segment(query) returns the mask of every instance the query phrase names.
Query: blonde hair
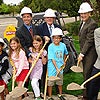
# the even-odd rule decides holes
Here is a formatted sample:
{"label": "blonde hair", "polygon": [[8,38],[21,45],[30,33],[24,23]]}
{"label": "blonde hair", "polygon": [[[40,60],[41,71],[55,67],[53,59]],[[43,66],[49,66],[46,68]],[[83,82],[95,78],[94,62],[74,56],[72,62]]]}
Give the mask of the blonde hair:
{"label": "blonde hair", "polygon": [[[13,41],[17,42],[19,44],[16,51],[16,58],[20,57],[19,56],[20,49],[22,48],[21,45],[19,38],[15,37],[14,37],[10,39],[10,43]],[[11,47],[9,45],[9,58],[11,58],[11,55],[13,51]]]}
{"label": "blonde hair", "polygon": [[[38,35],[34,35],[33,40],[34,41],[35,40],[39,42],[41,42],[41,44],[39,48],[39,50],[41,50],[43,45],[43,43],[42,38]],[[36,50],[33,45],[32,51],[35,52],[36,52]]]}

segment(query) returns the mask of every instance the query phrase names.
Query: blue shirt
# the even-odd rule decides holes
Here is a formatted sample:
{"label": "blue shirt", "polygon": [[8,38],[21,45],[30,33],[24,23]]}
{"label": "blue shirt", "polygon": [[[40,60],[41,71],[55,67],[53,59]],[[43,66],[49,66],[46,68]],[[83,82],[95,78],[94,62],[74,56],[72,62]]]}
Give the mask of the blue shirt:
{"label": "blue shirt", "polygon": [[[53,43],[50,44],[48,48],[48,76],[56,76],[56,69],[52,62],[52,60],[55,60],[58,68],[60,68],[64,63],[64,55],[67,55],[68,53],[66,46],[64,43],[60,42],[61,43],[57,46]],[[62,70],[61,74],[63,72]]]}

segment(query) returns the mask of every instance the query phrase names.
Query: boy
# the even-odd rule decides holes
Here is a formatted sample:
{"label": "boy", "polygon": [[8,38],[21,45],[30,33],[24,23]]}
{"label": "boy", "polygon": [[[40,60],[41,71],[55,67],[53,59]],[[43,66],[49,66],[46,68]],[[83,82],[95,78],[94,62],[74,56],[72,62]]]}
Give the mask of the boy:
{"label": "boy", "polygon": [[[62,36],[63,34],[61,29],[60,28],[56,28],[52,30],[52,36],[51,34],[52,39],[52,43],[49,45],[48,50],[48,77],[52,76],[56,76],[57,72],[59,72],[60,67],[64,64],[64,60],[66,57],[67,54],[68,56],[68,50],[67,52],[66,45],[64,43],[60,42],[62,40]],[[64,100],[66,99],[62,96],[62,92],[63,78],[63,71],[61,71],[58,75],[58,77],[61,79],[59,80],[52,81],[48,80],[48,93],[49,97],[48,100],[55,100],[51,97],[52,95],[52,87],[54,84],[55,81],[57,86],[58,84],[58,88],[59,92],[58,96],[60,100]]]}
{"label": "boy", "polygon": [[0,38],[0,86],[4,85],[5,87],[5,88],[3,92],[0,93],[1,99],[1,100],[5,100],[4,95],[4,91],[6,93],[5,94],[8,94],[9,92],[7,86],[7,85],[3,79],[2,80],[2,75],[4,75],[9,67],[9,64],[8,57],[7,53],[2,50],[6,47],[6,45],[2,38]]}

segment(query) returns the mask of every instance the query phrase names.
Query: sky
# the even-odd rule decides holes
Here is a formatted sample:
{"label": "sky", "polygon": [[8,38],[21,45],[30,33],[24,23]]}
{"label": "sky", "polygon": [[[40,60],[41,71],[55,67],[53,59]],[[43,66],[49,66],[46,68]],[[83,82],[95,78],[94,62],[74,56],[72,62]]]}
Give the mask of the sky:
{"label": "sky", "polygon": [[18,5],[18,3],[19,3],[24,0],[3,0],[4,3],[9,4],[14,4]]}

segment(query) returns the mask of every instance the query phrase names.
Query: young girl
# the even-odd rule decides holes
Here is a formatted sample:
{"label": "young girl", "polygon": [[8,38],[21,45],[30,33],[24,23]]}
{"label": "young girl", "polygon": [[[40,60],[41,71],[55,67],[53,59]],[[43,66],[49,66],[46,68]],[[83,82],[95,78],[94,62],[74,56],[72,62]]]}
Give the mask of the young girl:
{"label": "young girl", "polygon": [[[35,66],[32,71],[30,76],[31,82],[32,87],[36,98],[34,99],[37,100],[41,100],[40,95],[39,84],[38,80],[39,82],[39,78],[40,80],[42,75],[43,64],[46,64],[47,60],[47,51],[45,50],[43,50],[43,53],[42,53],[40,58],[38,60]],[[36,58],[40,51],[42,47],[43,42],[40,36],[36,35],[33,37],[33,47],[30,48],[30,50],[32,53],[32,58],[30,58],[29,62],[31,62],[32,63]]]}
{"label": "young girl", "polygon": [[5,91],[6,96],[9,92],[8,89],[7,84],[2,77],[2,75],[6,74],[8,67],[9,69],[9,64],[8,57],[7,53],[3,51],[4,48],[6,44],[5,43],[1,37],[0,40],[0,86],[4,85],[5,87],[5,88],[3,92],[1,94],[0,92],[1,99],[0,100],[5,100],[4,95],[4,93]]}
{"label": "young girl", "polygon": [[24,51],[21,47],[21,45],[19,39],[16,37],[14,37],[10,39],[10,45],[9,54],[9,58],[13,60],[11,61],[13,61],[16,68],[16,73],[15,77],[18,87],[21,87],[24,80],[29,70],[29,64],[26,56]]}

